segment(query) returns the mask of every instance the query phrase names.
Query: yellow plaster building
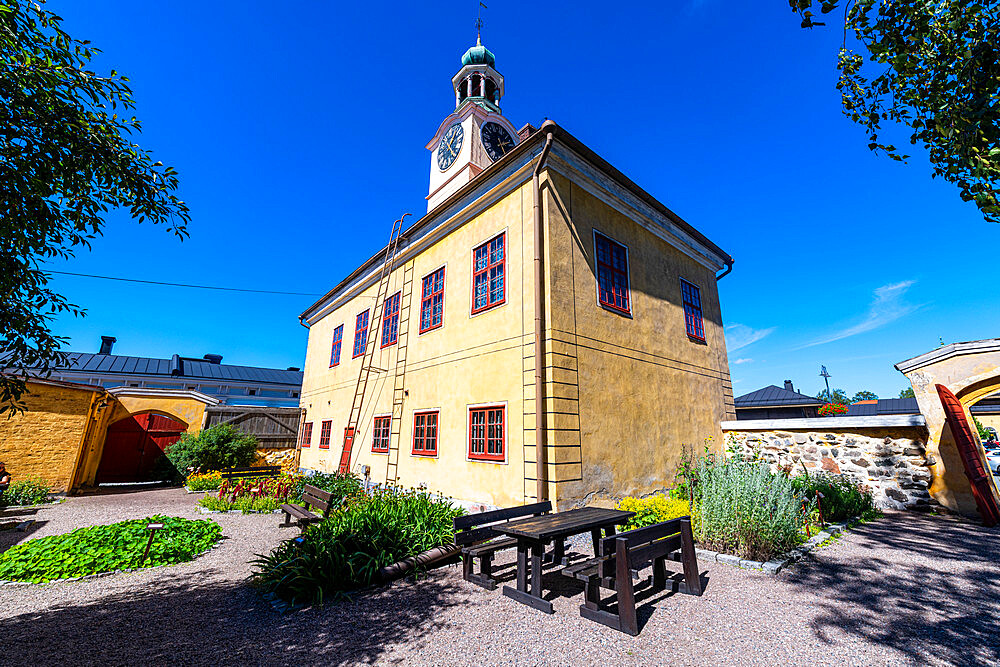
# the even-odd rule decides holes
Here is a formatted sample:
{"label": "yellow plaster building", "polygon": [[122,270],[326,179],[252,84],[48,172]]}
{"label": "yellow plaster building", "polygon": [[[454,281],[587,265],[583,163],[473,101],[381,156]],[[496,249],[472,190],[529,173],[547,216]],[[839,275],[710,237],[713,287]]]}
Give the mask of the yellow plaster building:
{"label": "yellow plaster building", "polygon": [[[518,130],[499,112],[504,83],[490,51],[478,44],[467,52],[454,79],[457,109],[444,120],[427,146],[431,152],[428,213],[403,231],[395,248],[387,245],[299,317],[310,328],[301,399],[300,467],[336,471],[344,455],[345,429],[355,427],[344,463],[377,481],[422,486],[464,501],[503,506],[549,497],[561,508],[652,492],[670,486],[684,446],[700,449],[708,438],[721,445],[720,422],[735,416],[716,280],[731,270],[731,257],[554,122]],[[380,279],[389,258],[389,271],[380,297]]]}

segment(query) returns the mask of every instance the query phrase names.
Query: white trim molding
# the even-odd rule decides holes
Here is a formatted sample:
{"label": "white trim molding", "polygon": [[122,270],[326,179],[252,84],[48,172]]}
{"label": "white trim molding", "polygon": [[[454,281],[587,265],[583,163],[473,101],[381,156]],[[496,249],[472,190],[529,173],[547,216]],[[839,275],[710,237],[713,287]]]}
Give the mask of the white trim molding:
{"label": "white trim molding", "polygon": [[952,343],[927,353],[896,364],[895,368],[904,374],[928,365],[954,357],[970,354],[1000,352],[1000,338],[995,338],[976,341]]}
{"label": "white trim molding", "polygon": [[221,401],[208,395],[195,390],[130,387],[126,387],[116,387],[107,389],[108,393],[117,397],[124,396],[131,396],[155,398],[190,398],[211,405],[219,405]]}

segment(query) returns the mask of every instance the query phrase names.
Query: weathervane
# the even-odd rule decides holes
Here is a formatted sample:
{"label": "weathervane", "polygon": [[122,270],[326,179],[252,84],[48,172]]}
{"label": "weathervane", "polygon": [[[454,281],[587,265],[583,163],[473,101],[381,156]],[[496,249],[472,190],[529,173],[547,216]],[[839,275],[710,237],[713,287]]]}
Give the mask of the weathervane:
{"label": "weathervane", "polygon": [[825,365],[821,365],[821,372],[819,375],[825,379],[826,384],[827,396],[828,402],[832,400],[832,396],[830,391],[829,382],[829,377],[831,377],[826,368]]}
{"label": "weathervane", "polygon": [[479,4],[479,8],[477,8],[477,18],[475,22],[475,26],[477,30],[477,46],[481,45],[481,29],[485,23],[481,17],[482,9],[488,9],[484,2],[480,1]]}

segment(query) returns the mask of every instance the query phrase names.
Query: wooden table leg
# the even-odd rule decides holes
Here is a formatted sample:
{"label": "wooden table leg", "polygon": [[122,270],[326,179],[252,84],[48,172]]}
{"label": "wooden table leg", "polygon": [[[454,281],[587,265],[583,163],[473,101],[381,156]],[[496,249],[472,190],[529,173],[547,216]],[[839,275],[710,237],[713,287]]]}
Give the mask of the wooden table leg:
{"label": "wooden table leg", "polygon": [[[549,614],[555,613],[552,604],[542,598],[541,562],[544,551],[544,544],[540,542],[534,543],[519,539],[517,549],[517,589],[504,585],[503,592],[505,596]],[[531,592],[528,591],[528,552],[530,548],[530,565],[531,569],[530,578]]]}
{"label": "wooden table leg", "polygon": [[564,566],[568,564],[565,555],[565,543],[564,538],[556,538],[553,548],[553,562]]}
{"label": "wooden table leg", "polygon": [[600,556],[601,554],[600,550],[601,530],[599,529],[593,529],[591,532],[592,536],[593,546],[595,556]]}

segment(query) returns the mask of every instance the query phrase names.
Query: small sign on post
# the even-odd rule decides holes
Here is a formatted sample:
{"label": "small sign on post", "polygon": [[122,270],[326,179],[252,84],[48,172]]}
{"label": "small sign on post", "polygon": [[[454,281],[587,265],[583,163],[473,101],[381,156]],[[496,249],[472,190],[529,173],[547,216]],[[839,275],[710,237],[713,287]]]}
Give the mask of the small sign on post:
{"label": "small sign on post", "polygon": [[164,527],[164,523],[150,523],[145,527],[149,532],[149,537],[144,551],[139,563],[139,567],[141,567],[145,560],[150,550],[154,537],[156,531]]}

